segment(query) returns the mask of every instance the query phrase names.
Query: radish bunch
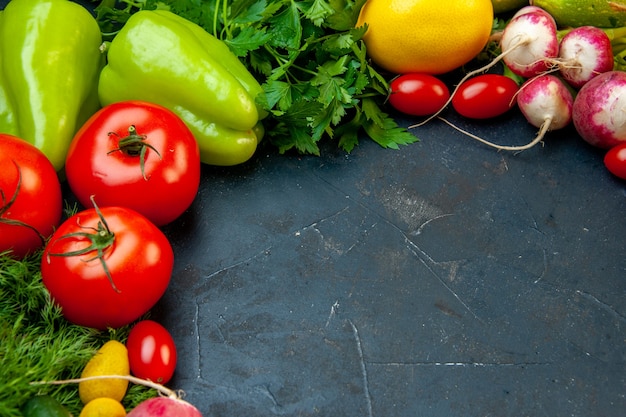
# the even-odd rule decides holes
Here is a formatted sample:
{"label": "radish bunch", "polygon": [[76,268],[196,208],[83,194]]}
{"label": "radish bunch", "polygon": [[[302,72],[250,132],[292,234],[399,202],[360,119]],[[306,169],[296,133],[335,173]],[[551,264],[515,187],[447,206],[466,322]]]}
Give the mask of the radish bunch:
{"label": "radish bunch", "polygon": [[[489,69],[501,61],[516,75],[525,81],[520,87],[515,100],[520,110],[528,122],[539,129],[537,136],[527,144],[519,146],[506,146],[495,144],[463,131],[470,136],[490,146],[504,150],[519,151],[528,149],[542,141],[548,131],[564,128],[575,119],[580,122],[585,118],[587,125],[592,118],[582,116],[590,106],[575,105],[577,91],[599,75],[613,70],[614,57],[610,38],[604,30],[591,26],[584,26],[568,30],[565,35],[558,28],[554,18],[542,8],[530,5],[523,7],[516,12],[501,33],[499,41],[501,53],[488,64],[465,75],[443,106],[426,120],[410,127],[421,126],[439,115],[447,105],[454,101],[456,94],[465,81]],[[574,123],[585,141],[590,136],[585,129],[579,127],[580,123]],[[623,117],[625,111],[622,106],[620,115],[615,113],[615,117]],[[590,143],[597,144],[602,141],[591,139]]]}
{"label": "radish bunch", "polygon": [[[530,124],[540,128],[538,136],[532,143],[536,143],[549,130],[562,129],[574,119],[573,110],[582,106],[575,106],[574,91],[579,89],[596,77],[613,69],[613,52],[608,35],[601,29],[591,26],[575,27],[559,40],[559,35],[555,21],[545,10],[535,6],[527,6],[518,11],[504,29],[500,43],[504,62],[514,73],[528,79],[521,88],[517,101],[518,106]],[[580,110],[575,118],[580,121]],[[527,40],[520,44],[519,39]],[[557,72],[558,76],[550,74]]]}
{"label": "radish bunch", "polygon": [[[610,172],[619,178],[626,179],[626,72],[615,69],[617,61],[608,31],[592,26],[582,26],[558,32],[554,21],[548,13],[536,6],[527,6],[518,11],[503,30],[500,44],[502,51],[500,57],[512,72],[528,80],[521,86],[517,99],[517,104],[529,123],[541,129],[533,142],[516,149],[527,149],[540,141],[548,130],[563,128],[572,122],[579,135],[591,145],[608,150],[604,159],[604,164]],[[496,146],[502,149],[513,148]]]}
{"label": "radish bunch", "polygon": [[[511,71],[526,80],[520,89],[517,99],[518,106],[529,123],[540,129],[536,138],[527,145],[514,149],[526,149],[541,141],[547,131],[564,128],[573,120],[577,130],[584,139],[597,146],[607,145],[612,141],[626,140],[623,132],[620,140],[613,134],[617,129],[606,124],[615,124],[614,118],[622,119],[620,123],[624,124],[625,103],[600,99],[608,91],[620,90],[624,94],[624,83],[612,80],[622,77],[602,77],[604,82],[590,83],[596,78],[613,70],[614,60],[611,42],[608,35],[601,29],[591,26],[578,27],[570,30],[559,40],[559,32],[554,19],[544,10],[535,6],[527,6],[520,9],[510,20],[502,33],[500,44],[502,52],[500,57]],[[607,110],[600,111],[597,107],[612,108],[610,116]],[[611,133],[611,141],[605,138],[607,128]],[[595,90],[595,85],[602,85],[605,90]],[[598,104],[594,106],[591,102],[595,99]],[[505,149],[512,148],[496,146]]]}
{"label": "radish bunch", "polygon": [[[436,117],[470,137],[499,150],[520,151],[529,149],[542,141],[548,131],[564,128],[572,123],[579,134],[585,141],[597,147],[608,149],[620,144],[624,147],[624,177],[626,177],[626,72],[617,69],[624,49],[620,46],[626,32],[626,28],[612,29],[603,29],[592,26],[559,29],[555,20],[548,12],[537,6],[530,5],[520,8],[507,23],[502,31],[493,35],[492,40],[499,41],[501,53],[485,66],[467,73],[459,82],[444,105],[422,122],[408,127],[412,128],[422,126]],[[529,123],[539,129],[535,138],[526,144],[518,146],[510,146],[495,144],[461,129],[438,115],[451,103],[458,112],[455,102],[466,98],[457,99],[457,93],[462,95],[467,81],[495,66],[501,60],[512,73],[521,85],[505,110],[516,104]]]}
{"label": "radish bunch", "polygon": [[502,33],[500,44],[503,62],[516,74],[524,78],[530,78],[557,71],[570,86],[577,89],[599,74],[613,69],[614,61],[611,41],[606,32],[599,28],[591,26],[584,26],[571,29],[559,40],[559,33],[554,18],[544,10],[536,6],[526,6],[519,10],[511,19]]}

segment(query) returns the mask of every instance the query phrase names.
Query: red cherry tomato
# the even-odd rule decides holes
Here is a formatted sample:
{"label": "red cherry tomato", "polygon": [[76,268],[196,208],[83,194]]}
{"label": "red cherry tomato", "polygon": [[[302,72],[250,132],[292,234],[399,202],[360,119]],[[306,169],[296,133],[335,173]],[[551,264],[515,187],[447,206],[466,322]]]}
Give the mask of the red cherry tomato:
{"label": "red cherry tomato", "polygon": [[515,104],[515,95],[519,88],[518,84],[512,79],[506,76],[498,74],[484,74],[469,79],[460,86],[452,99],[451,103],[456,112],[465,117],[475,119],[489,119],[503,114],[512,108]]}
{"label": "red cherry tomato", "polygon": [[605,167],[614,175],[622,179],[626,179],[626,143],[621,143],[609,149],[605,155],[604,160]]}
{"label": "red cherry tomato", "polygon": [[416,116],[426,116],[434,114],[442,108],[450,97],[450,93],[448,88],[443,81],[430,74],[411,73],[401,75],[391,81],[390,86],[389,102],[394,109],[406,114]]}
{"label": "red cherry tomato", "polygon": [[176,219],[190,206],[196,195],[199,186],[201,165],[198,145],[193,135],[181,119],[168,109],[155,104],[137,101],[126,101],[112,104],[103,108],[91,117],[76,134],[69,148],[65,168],[69,186],[83,206],[90,207],[90,198],[93,194],[100,206],[122,206],[136,210],[147,217],[158,226],[166,224]]}
{"label": "red cherry tomato", "polygon": [[60,222],[63,208],[61,187],[55,170],[52,164],[40,150],[30,143],[17,137],[6,134],[0,134],[0,252],[11,251],[10,255],[16,258],[21,258],[43,246],[44,240],[52,234],[54,227],[58,226]]}
{"label": "red cherry tomato", "polygon": [[62,223],[50,238],[43,251],[41,263],[42,281],[67,320],[78,325],[99,329],[116,328],[132,323],[152,308],[165,292],[169,283],[174,261],[173,249],[164,233],[144,216],[133,210],[121,207],[103,207],[98,210],[91,208],[75,214]]}
{"label": "red cherry tomato", "polygon": [[128,351],[130,369],[133,375],[140,378],[150,380],[162,384],[166,384],[172,377],[175,370],[177,359],[177,352],[174,340],[170,333],[160,324],[151,320],[143,320],[134,325],[129,334],[126,344]]}

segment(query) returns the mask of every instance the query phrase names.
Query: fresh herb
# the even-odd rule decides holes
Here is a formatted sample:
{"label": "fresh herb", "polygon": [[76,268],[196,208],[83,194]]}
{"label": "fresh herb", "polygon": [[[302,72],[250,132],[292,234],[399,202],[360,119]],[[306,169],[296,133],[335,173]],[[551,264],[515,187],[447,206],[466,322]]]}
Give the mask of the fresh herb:
{"label": "fresh herb", "polygon": [[[130,329],[124,328],[108,332],[100,332],[84,327],[71,324],[63,318],[60,309],[52,302],[46,289],[41,280],[40,266],[41,252],[17,261],[5,254],[0,254],[0,385],[0,417],[21,417],[20,408],[28,399],[37,394],[49,394],[59,401],[74,415],[78,416],[82,407],[78,394],[78,385],[32,385],[33,382],[75,378],[80,375],[85,364],[105,341],[113,338],[124,341]],[[147,397],[155,396],[154,392],[140,386],[131,386],[124,400],[124,404],[131,407]]]}
{"label": "fresh herb", "polygon": [[196,23],[225,42],[262,84],[265,94],[262,103],[270,112],[270,116],[264,120],[267,142],[277,147],[281,153],[293,150],[303,154],[320,155],[320,143],[323,139],[334,140],[343,151],[351,152],[364,134],[383,147],[395,149],[418,140],[414,135],[398,125],[382,108],[389,89],[388,82],[368,60],[365,45],[362,40],[366,27],[354,28],[359,12],[365,0],[168,0],[117,1],[105,0],[96,8],[98,20],[104,33],[113,33],[137,10],[167,9]]}

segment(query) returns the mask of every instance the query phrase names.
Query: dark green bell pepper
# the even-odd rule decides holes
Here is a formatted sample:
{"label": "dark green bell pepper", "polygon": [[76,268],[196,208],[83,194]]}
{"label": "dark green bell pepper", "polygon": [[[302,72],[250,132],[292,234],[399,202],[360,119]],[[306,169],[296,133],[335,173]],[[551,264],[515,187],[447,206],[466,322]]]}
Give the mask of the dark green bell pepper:
{"label": "dark green bell pepper", "polygon": [[174,111],[188,126],[198,141],[202,163],[225,166],[243,163],[253,155],[258,143],[258,123],[266,114],[255,100],[262,91],[260,84],[222,41],[214,37],[199,26],[173,13],[163,10],[142,10],[132,15],[112,40],[107,51],[107,64],[102,71],[99,82],[99,98],[103,106],[116,102],[130,100],[140,100],[160,104]]}
{"label": "dark green bell pepper", "polygon": [[57,170],[61,170],[71,141],[76,131],[100,106],[97,95],[97,80],[103,64],[103,56],[99,49],[102,43],[100,29],[94,17],[83,7],[68,0],[11,0],[0,15],[0,132],[12,134],[31,142],[47,156]]}

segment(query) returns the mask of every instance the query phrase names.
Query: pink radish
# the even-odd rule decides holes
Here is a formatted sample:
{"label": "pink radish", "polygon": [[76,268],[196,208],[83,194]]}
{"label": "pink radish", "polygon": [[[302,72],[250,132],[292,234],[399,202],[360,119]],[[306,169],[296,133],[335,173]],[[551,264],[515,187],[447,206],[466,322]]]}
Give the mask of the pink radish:
{"label": "pink radish", "polygon": [[558,77],[549,74],[546,74],[527,80],[521,87],[517,97],[517,103],[522,113],[530,124],[541,129],[534,141],[529,144],[528,147],[532,146],[542,140],[546,132],[563,128],[572,121],[573,95],[563,82]]}
{"label": "pink radish", "polygon": [[524,78],[529,78],[547,71],[551,65],[551,60],[557,57],[559,49],[559,44],[557,36],[557,28],[552,17],[545,13],[535,12],[527,12],[511,19],[504,29],[500,41],[500,45],[502,52],[502,59],[512,72]]}
{"label": "pink radish", "polygon": [[573,123],[580,136],[591,145],[604,149],[608,149],[622,142],[626,142],[626,72],[618,71],[609,71],[597,76],[585,84],[579,91],[576,97],[573,108]]}
{"label": "pink radish", "polygon": [[557,64],[564,79],[573,87],[578,89],[594,77],[601,73],[607,72],[612,70],[614,65],[613,51],[609,37],[604,31],[596,27],[590,26],[582,26],[573,29],[566,34],[561,40],[560,44],[559,57]]}
{"label": "pink radish", "polygon": [[185,401],[177,398],[167,397],[155,397],[143,401],[130,411],[127,415],[127,417],[202,417],[202,415],[197,408]]}

